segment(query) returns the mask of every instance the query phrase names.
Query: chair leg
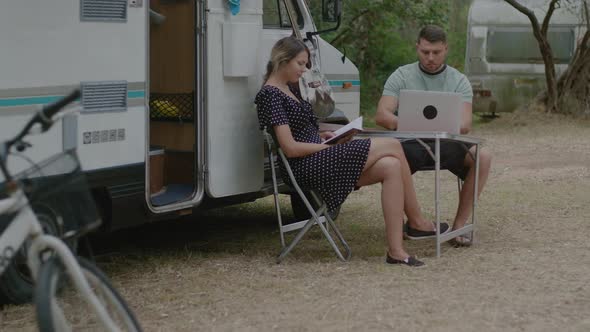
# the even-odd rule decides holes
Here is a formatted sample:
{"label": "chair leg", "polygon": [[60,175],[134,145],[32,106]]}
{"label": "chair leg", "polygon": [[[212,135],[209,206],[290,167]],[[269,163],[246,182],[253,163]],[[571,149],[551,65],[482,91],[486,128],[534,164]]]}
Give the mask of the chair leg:
{"label": "chair leg", "polygon": [[[351,250],[334,221],[330,216],[327,207],[324,203],[318,211],[322,211],[322,215],[326,218],[327,221],[325,229],[321,223],[319,225],[322,230],[339,258],[343,261],[349,260],[351,256]],[[338,239],[344,248],[346,252],[346,256],[343,256],[340,250],[333,239],[329,232],[330,227],[333,229]],[[312,195],[316,202],[320,203],[320,200],[316,193],[312,191]]]}
{"label": "chair leg", "polygon": [[268,149],[268,155],[272,178],[273,186],[273,191],[275,210],[277,217],[278,226],[279,226],[281,244],[284,249],[285,246],[285,240],[283,231],[282,216],[280,208],[278,187],[276,175],[276,171],[274,165],[272,146],[271,142],[267,139]]}
{"label": "chair leg", "polygon": [[[316,213],[314,210],[312,218],[308,219],[304,227],[300,230],[292,241],[287,246],[283,248],[277,259],[277,263],[280,263],[298,243],[308,230],[315,224],[319,226],[322,232],[340,260],[347,261],[351,258],[351,250],[344,238],[332,219],[327,213],[325,205]],[[336,242],[326,227],[328,223],[333,230],[345,251],[345,256],[336,243]],[[326,219],[327,224],[323,223]]]}
{"label": "chair leg", "polygon": [[301,239],[306,232],[310,229],[317,220],[313,218],[307,220],[307,222],[303,228],[297,233],[295,237],[287,246],[282,249],[278,257],[277,258],[277,264],[281,262],[290,252]]}
{"label": "chair leg", "polygon": [[[300,188],[296,185],[294,185],[295,189],[302,198],[304,203],[308,209],[312,216],[297,234],[294,239],[290,242],[288,246],[284,247],[277,258],[277,263],[279,263],[285,258],[311,227],[315,224],[317,224],[340,260],[345,261],[349,260],[351,256],[351,250],[338,228],[327,212],[327,208],[324,202],[317,211],[313,209],[311,205],[304,195]],[[327,224],[331,227],[345,250],[345,255],[342,252],[334,240],[328,229]],[[312,196],[314,200],[319,203],[320,201],[316,193],[312,192]],[[325,225],[323,219],[327,221]]]}
{"label": "chair leg", "polygon": [[[274,166],[273,151],[270,137],[267,137],[269,160],[271,169],[273,184],[275,206],[281,239],[282,249],[277,259],[277,263],[281,262],[299,242],[308,230],[315,224],[317,224],[340,260],[345,261],[349,260],[351,256],[351,250],[341,233],[328,213],[326,204],[322,201],[316,193],[312,191],[312,197],[320,208],[316,210],[312,205],[296,182],[293,173],[289,166],[287,159],[281,150],[277,148],[277,156],[284,164],[288,173],[294,188],[308,210],[312,217],[299,223],[303,225],[292,225],[283,226],[282,221],[278,196],[277,174]],[[287,245],[284,236],[285,231],[300,229],[293,240]],[[332,228],[345,251],[344,255],[330,234],[330,228]]]}

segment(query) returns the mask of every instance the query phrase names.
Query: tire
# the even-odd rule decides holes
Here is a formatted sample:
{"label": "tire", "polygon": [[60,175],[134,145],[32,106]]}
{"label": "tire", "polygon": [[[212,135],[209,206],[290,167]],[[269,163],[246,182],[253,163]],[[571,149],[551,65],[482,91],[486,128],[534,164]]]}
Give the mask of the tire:
{"label": "tire", "polygon": [[[29,245],[26,241],[15,255],[10,266],[4,272],[0,277],[0,303],[7,304],[22,304],[31,302],[33,295],[34,285],[30,271],[27,265],[27,250]],[[40,223],[44,233],[60,237],[63,232],[63,218],[53,209],[46,204],[36,203],[32,207]],[[67,244],[73,252],[76,252],[77,244],[77,240],[70,240]]]}
{"label": "tire", "polygon": [[[43,332],[63,331],[63,326],[59,324],[59,312],[63,312],[68,330],[103,329],[103,327],[93,311],[77,291],[66,274],[61,262],[57,257],[53,257],[43,264],[40,270],[35,291],[35,304],[39,330]],[[141,328],[135,316],[122,297],[111,284],[107,277],[91,262],[79,257],[78,260],[81,268],[94,293],[106,309],[109,315],[115,322],[120,331],[141,331]]]}
{"label": "tire", "polygon": [[[293,214],[298,221],[303,220],[310,219],[311,215],[308,210],[303,201],[295,191],[294,193],[290,194],[290,198],[291,206]],[[335,221],[338,216],[340,211],[340,207],[338,207],[334,210],[328,211],[328,215]],[[318,207],[311,195],[308,191],[303,192],[312,205],[313,208],[317,209]]]}

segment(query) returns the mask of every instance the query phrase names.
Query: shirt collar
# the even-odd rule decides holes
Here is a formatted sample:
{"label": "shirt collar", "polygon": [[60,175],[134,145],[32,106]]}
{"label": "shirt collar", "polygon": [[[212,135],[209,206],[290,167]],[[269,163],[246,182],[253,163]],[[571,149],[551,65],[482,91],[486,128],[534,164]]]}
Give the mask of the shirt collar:
{"label": "shirt collar", "polygon": [[445,64],[442,65],[440,69],[435,72],[429,72],[425,70],[419,62],[418,61],[418,65],[421,71],[426,74],[429,75],[434,76],[439,74],[443,72],[444,72],[447,67],[447,65]]}

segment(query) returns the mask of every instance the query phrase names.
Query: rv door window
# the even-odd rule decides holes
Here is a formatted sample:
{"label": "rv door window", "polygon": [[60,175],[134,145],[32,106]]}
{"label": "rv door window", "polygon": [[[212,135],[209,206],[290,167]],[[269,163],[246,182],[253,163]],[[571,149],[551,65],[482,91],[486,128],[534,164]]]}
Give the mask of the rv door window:
{"label": "rv door window", "polygon": [[[489,28],[487,36],[487,49],[486,56],[489,63],[544,63],[539,50],[538,44],[533,34],[532,29],[523,27],[497,27],[495,28]],[[564,27],[562,28],[551,28],[548,33],[548,37],[555,59],[555,63],[568,63],[573,55],[574,47],[574,30],[571,28]]]}
{"label": "rv door window", "polygon": [[[287,11],[283,0],[263,0],[263,28],[287,29],[291,29],[291,25]],[[293,6],[296,10],[297,18],[297,22],[300,29],[304,28],[303,27],[303,18],[301,14],[298,5],[294,1]],[[286,0],[291,1],[293,0]]]}

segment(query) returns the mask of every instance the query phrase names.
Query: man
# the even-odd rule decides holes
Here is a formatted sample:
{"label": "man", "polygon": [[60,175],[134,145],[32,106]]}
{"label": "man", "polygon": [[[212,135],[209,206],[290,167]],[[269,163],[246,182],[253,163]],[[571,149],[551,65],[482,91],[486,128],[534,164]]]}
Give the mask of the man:
{"label": "man", "polygon": [[[472,100],[473,94],[471,86],[466,76],[445,63],[448,50],[446,35],[443,29],[434,25],[426,25],[420,32],[416,45],[416,49],[419,61],[398,68],[388,79],[384,87],[383,94],[379,102],[375,119],[377,124],[391,130],[397,130],[398,119],[394,113],[397,109],[400,90],[404,89],[461,93],[463,100],[463,108],[460,134],[467,134],[471,131],[472,121]],[[457,210],[452,229],[456,230],[464,226],[472,212],[473,192],[473,186],[475,179],[475,162],[473,158],[475,147],[467,146],[472,153],[467,153],[465,147],[456,142],[441,142],[441,167],[449,170],[465,181],[461,191]],[[433,166],[434,162],[423,146],[414,140],[401,143],[412,173],[425,166]],[[478,185],[478,197],[487,181],[491,164],[491,154],[484,149],[479,149],[480,163]],[[413,224],[412,219],[421,218],[419,207],[414,207],[405,211],[408,218],[408,225]],[[455,244],[466,246],[471,245],[471,239],[465,236],[454,238]],[[427,142],[434,152],[434,141]]]}

